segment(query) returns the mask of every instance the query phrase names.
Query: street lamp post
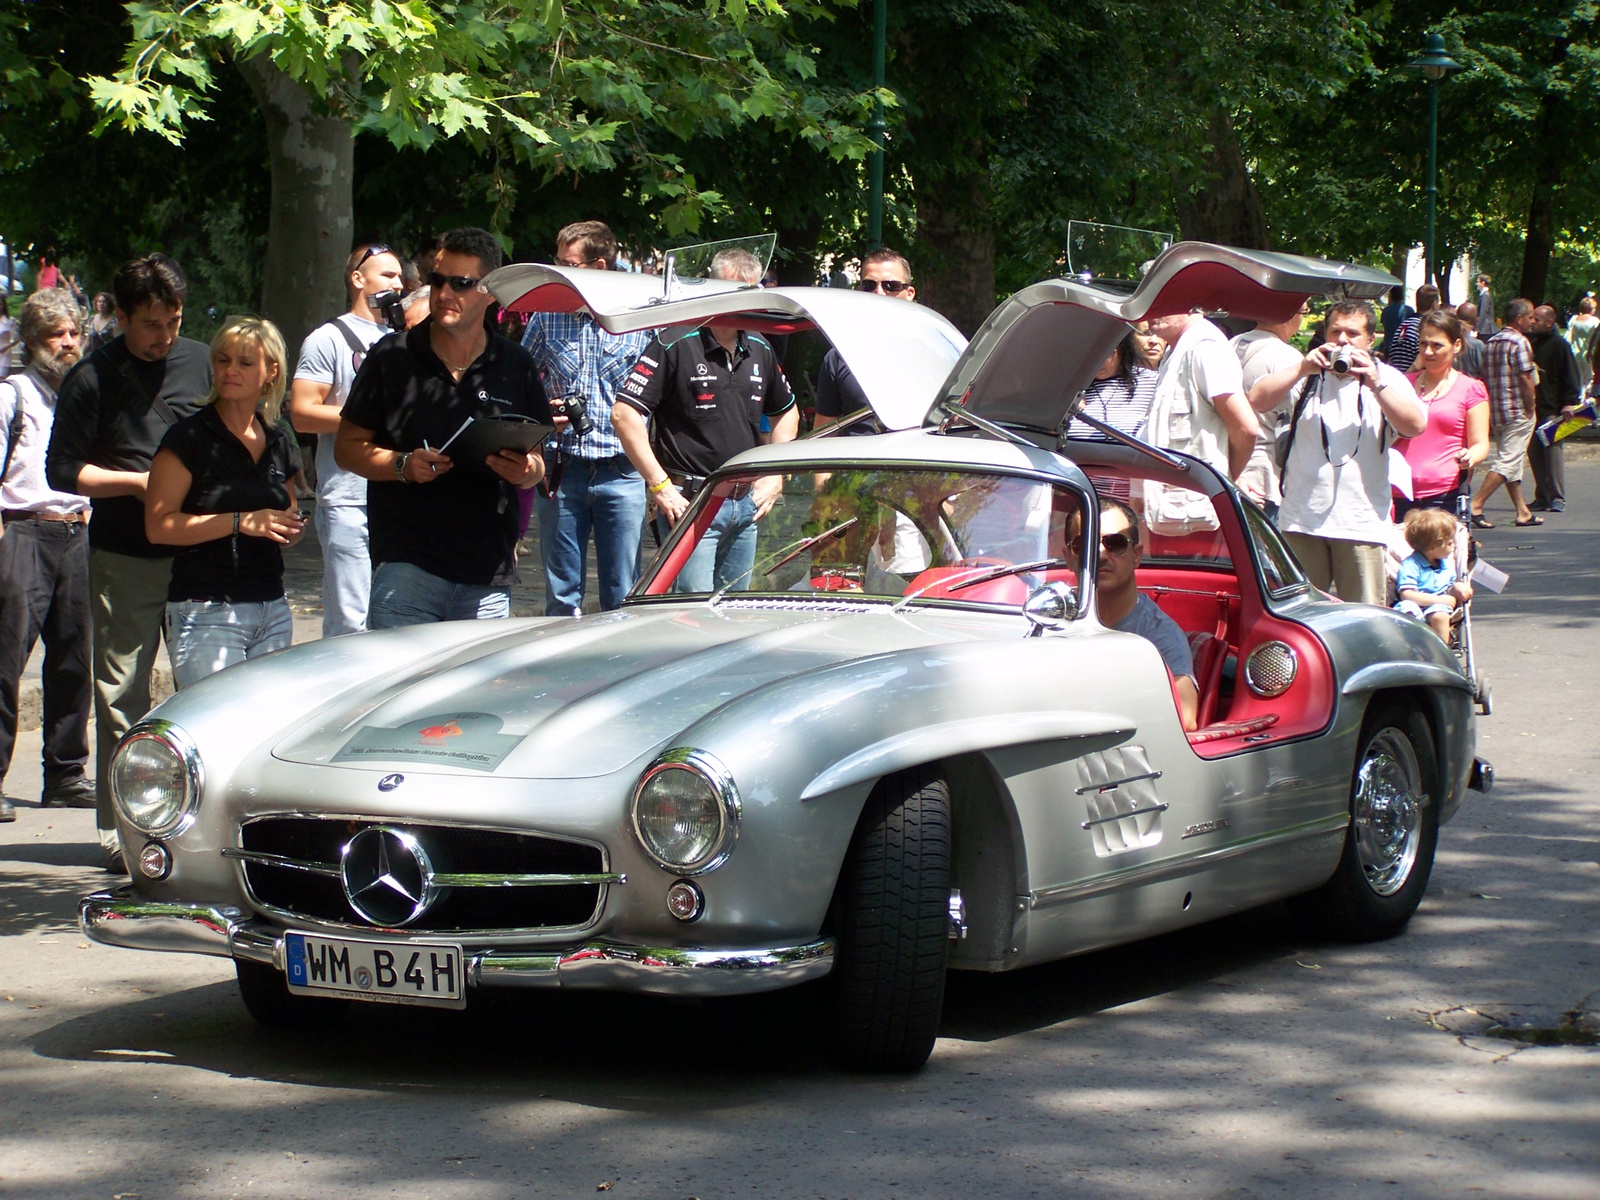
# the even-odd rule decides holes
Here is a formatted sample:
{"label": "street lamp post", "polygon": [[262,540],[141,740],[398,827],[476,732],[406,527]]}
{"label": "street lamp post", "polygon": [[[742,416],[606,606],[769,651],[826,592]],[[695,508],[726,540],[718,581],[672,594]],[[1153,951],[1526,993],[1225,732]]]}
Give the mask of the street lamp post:
{"label": "street lamp post", "polygon": [[[887,124],[881,100],[875,100],[873,115],[868,125],[869,136],[876,146],[869,159],[868,234],[869,250],[882,247],[882,230],[884,187],[884,153]],[[887,0],[875,0],[874,12],[873,63],[873,87],[880,90],[885,86],[886,16]]]}
{"label": "street lamp post", "polygon": [[1446,76],[1464,68],[1446,54],[1444,38],[1438,33],[1427,34],[1423,53],[1406,66],[1409,71],[1418,72],[1427,79],[1429,87],[1429,119],[1427,185],[1427,220],[1425,250],[1425,274],[1427,283],[1436,283],[1434,256],[1437,194],[1436,171],[1438,128],[1438,85]]}

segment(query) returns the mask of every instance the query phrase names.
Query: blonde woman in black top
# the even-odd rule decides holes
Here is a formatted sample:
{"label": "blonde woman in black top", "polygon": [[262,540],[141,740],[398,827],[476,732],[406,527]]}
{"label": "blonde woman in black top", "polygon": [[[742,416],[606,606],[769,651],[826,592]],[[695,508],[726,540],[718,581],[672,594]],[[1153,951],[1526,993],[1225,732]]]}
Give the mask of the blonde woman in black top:
{"label": "blonde woman in black top", "polygon": [[284,340],[272,322],[253,317],[231,318],[211,343],[212,392],[199,412],[172,425],[152,461],[146,498],[146,532],[151,542],[177,546],[168,595],[165,632],[175,684],[179,689],[228,666],[291,645],[292,617],[284,595],[282,546],[298,543],[305,525],[294,504],[291,481],[301,466],[295,441],[278,421],[286,383]]}

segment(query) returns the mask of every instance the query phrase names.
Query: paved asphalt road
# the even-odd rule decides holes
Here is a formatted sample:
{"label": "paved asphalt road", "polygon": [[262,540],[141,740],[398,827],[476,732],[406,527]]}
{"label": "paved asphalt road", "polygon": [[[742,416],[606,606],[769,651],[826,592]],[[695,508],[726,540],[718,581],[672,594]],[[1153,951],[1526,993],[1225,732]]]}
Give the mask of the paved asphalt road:
{"label": "paved asphalt road", "polygon": [[[1477,603],[1479,649],[1499,706],[1479,735],[1501,778],[1492,797],[1473,796],[1443,833],[1432,887],[1406,935],[1385,944],[1351,947],[1306,941],[1279,907],[1010,977],[955,976],[933,1061],[916,1077],[850,1077],[819,1061],[819,1029],[798,997],[696,1005],[584,995],[478,998],[463,1015],[365,1011],[334,1036],[270,1037],[245,1016],[226,961],[91,947],[73,925],[77,897],[108,880],[95,865],[91,814],[22,807],[19,821],[0,828],[0,1194],[18,1200],[70,1197],[582,1197],[981,1197],[1571,1197],[1600,1197],[1600,1048],[1521,1045],[1481,1034],[1492,1018],[1550,1026],[1566,1012],[1600,1009],[1600,699],[1600,458],[1571,466],[1572,509],[1536,532],[1502,528],[1484,536],[1486,557],[1513,574],[1510,590]],[[26,736],[7,791],[29,799],[37,794],[37,733]]]}

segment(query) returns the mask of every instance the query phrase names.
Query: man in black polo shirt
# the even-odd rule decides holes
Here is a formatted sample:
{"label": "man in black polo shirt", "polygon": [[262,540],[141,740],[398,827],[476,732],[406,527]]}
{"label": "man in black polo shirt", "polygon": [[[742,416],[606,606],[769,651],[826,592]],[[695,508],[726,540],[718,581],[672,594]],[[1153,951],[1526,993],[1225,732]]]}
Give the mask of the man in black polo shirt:
{"label": "man in black polo shirt", "polygon": [[441,235],[430,275],[429,317],[403,335],[379,343],[370,351],[353,381],[337,435],[335,457],[338,466],[366,478],[370,548],[374,571],[368,623],[372,630],[444,620],[503,617],[509,614],[509,584],[514,581],[519,515],[514,489],[534,487],[543,476],[543,455],[504,450],[475,461],[452,458],[446,445],[468,418],[514,414],[549,423],[549,406],[532,357],[519,345],[487,330],[483,317],[492,299],[479,280],[502,263],[499,243],[485,230],[464,227]]}
{"label": "man in black polo shirt", "polygon": [[[761,441],[761,417],[770,418],[772,443],[793,440],[798,430],[798,409],[773,349],[761,336],[735,329],[668,329],[651,342],[621,388],[612,410],[612,422],[630,460],[642,475],[665,528],[677,522],[708,474]],[[766,515],[782,490],[782,477],[770,476],[758,480],[747,494],[727,497],[673,585],[679,592],[706,592],[727,587],[739,590],[754,562],[758,520]],[[746,250],[728,248],[712,258],[711,277],[759,285],[762,263]]]}
{"label": "man in black polo shirt", "polygon": [[112,870],[123,870],[108,780],[109,763],[117,741],[151,706],[150,679],[160,639],[174,548],[152,544],[145,535],[144,498],[151,459],[170,426],[197,411],[210,388],[209,353],[203,344],[179,337],[187,286],[177,262],[157,253],[127,263],[114,275],[112,289],[122,334],[83,360],[62,381],[47,459],[47,478],[52,488],[91,497],[94,511],[89,530],[98,827]]}

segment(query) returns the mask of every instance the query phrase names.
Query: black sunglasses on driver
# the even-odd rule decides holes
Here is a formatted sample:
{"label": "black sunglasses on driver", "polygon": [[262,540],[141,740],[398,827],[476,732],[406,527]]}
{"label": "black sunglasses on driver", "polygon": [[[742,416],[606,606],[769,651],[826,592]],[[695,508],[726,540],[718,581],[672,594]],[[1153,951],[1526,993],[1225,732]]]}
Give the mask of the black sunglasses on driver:
{"label": "black sunglasses on driver", "polygon": [[482,280],[478,278],[456,275],[446,275],[433,270],[428,277],[430,288],[437,289],[443,288],[447,283],[456,293],[466,293],[471,291],[479,285]]}
{"label": "black sunglasses on driver", "polygon": [[[1135,542],[1126,532],[1115,532],[1102,535],[1100,541],[1103,548],[1106,552],[1116,555],[1126,553]],[[1075,551],[1081,550],[1083,543],[1082,538],[1074,538],[1071,544]]]}
{"label": "black sunglasses on driver", "polygon": [[873,280],[861,279],[856,286],[857,290],[865,292],[875,292],[880,290],[888,295],[897,295],[912,286],[909,282],[891,279],[887,280]]}

